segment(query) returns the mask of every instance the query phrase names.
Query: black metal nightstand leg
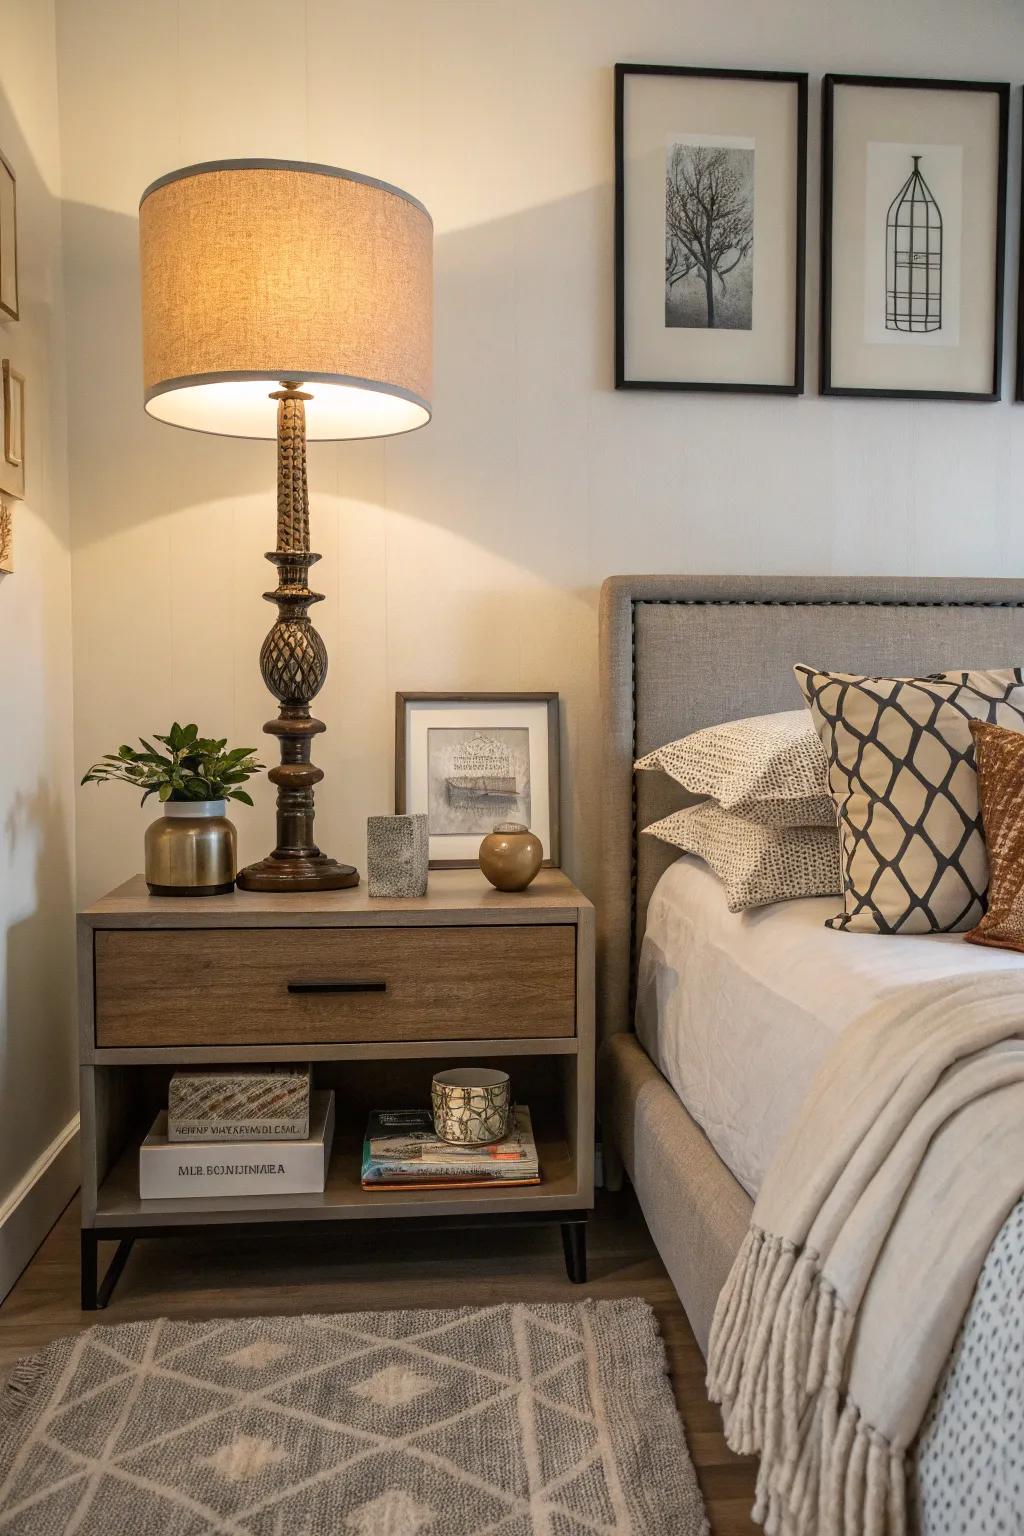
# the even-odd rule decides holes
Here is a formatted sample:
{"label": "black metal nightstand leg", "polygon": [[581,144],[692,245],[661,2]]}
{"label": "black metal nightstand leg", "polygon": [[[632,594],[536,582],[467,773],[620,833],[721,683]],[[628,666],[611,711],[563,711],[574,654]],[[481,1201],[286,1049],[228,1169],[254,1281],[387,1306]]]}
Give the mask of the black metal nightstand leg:
{"label": "black metal nightstand leg", "polygon": [[134,1238],[121,1238],[101,1282],[98,1277],[98,1233],[93,1229],[83,1228],[81,1232],[81,1310],[86,1311],[105,1309],[132,1250]]}
{"label": "black metal nightstand leg", "polygon": [[86,1311],[97,1310],[97,1278],[98,1246],[95,1232],[91,1229],[82,1228],[81,1233],[81,1310]]}
{"label": "black metal nightstand leg", "polygon": [[576,1284],[584,1284],[587,1279],[587,1228],[585,1219],[581,1221],[562,1223],[561,1229],[566,1268],[569,1279]]}

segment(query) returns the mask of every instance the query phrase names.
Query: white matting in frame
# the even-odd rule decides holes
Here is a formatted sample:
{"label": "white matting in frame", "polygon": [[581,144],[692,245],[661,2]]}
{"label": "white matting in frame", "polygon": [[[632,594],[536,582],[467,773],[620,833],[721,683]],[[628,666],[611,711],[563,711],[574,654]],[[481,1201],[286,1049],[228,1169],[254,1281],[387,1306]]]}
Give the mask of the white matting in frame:
{"label": "white matting in frame", "polygon": [[[520,821],[529,826],[544,846],[546,863],[552,862],[553,826],[550,785],[549,707],[547,701],[502,701],[409,700],[405,712],[405,812],[428,814],[430,863],[476,863],[482,837],[500,821]],[[458,793],[462,780],[488,776],[499,783],[498,793],[476,803]]]}

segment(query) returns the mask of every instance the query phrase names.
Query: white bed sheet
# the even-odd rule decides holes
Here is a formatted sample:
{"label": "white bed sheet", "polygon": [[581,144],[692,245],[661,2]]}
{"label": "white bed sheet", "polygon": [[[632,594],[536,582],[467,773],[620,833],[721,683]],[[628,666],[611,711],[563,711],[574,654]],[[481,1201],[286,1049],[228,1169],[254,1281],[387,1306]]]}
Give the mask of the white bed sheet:
{"label": "white bed sheet", "polygon": [[1024,955],[966,944],[961,935],[889,936],[833,931],[822,926],[840,905],[838,897],[808,898],[734,915],[728,912],[721,886],[711,871],[692,855],[684,855],[661,877],[650,902],[639,971],[636,1028],[641,1042],[740,1183],[754,1197],[785,1130],[798,1109],[813,1074],[834,1039],[884,992],[897,986],[1003,968],[1024,970]]}

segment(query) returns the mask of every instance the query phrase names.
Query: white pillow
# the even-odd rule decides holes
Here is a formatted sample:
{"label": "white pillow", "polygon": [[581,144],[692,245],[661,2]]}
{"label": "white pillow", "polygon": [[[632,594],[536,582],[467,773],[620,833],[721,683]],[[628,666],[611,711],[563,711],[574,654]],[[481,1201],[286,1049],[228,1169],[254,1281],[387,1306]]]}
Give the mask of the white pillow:
{"label": "white pillow", "polygon": [[639,770],[661,768],[693,795],[711,797],[723,810],[769,827],[810,826],[836,828],[837,816],[829,786],[827,757],[808,710],[801,709],[729,722],[697,731],[645,755],[634,766]]}
{"label": "white pillow", "polygon": [[709,801],[675,812],[643,830],[704,860],[723,884],[730,912],[811,896],[840,894],[842,890],[842,868],[839,836],[837,826],[774,828],[725,812]]}

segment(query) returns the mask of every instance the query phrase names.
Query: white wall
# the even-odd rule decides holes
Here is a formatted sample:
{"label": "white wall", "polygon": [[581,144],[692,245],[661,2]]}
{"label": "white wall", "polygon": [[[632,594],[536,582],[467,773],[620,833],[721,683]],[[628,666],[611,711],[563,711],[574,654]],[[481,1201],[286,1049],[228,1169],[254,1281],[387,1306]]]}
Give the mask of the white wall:
{"label": "white wall", "polygon": [[[1024,571],[1020,485],[1024,456],[1024,407],[615,393],[611,387],[612,63],[621,60],[807,69],[812,73],[807,377],[816,378],[818,78],[825,69],[998,78],[1024,77],[1024,13],[1014,0],[775,0],[319,0],[284,8],[268,0],[64,0],[58,6],[69,323],[78,769],[113,743],[179,716],[250,743],[271,711],[255,660],[273,612],[259,600],[272,575],[260,556],[273,543],[273,447],[190,435],[146,420],[141,407],[136,230],[137,196],[158,173],[202,159],[248,154],[333,161],[399,183],[426,201],[436,220],[436,416],[428,430],[386,443],[314,447],[311,457],[316,575],[329,600],[316,611],[332,657],[320,711],[331,728],[315,754],[329,775],[318,797],[320,841],[334,856],[364,860],[366,814],[391,808],[393,690],[397,688],[558,688],[566,702],[566,865],[591,888],[597,856],[596,596],[603,576],[626,570],[977,573]],[[89,897],[139,867],[143,815],[113,787],[80,793],[79,844],[82,894]],[[262,854],[273,841],[267,793],[254,813],[239,812],[244,857]],[[1017,170],[1011,183],[1011,264],[1016,252]],[[1018,98],[1010,142],[1018,159]]]}
{"label": "white wall", "polygon": [[0,1221],[0,1296],[8,1286],[78,1183],[73,1145],[77,1056],[73,1029],[74,901],[70,545],[68,520],[59,152],[54,12],[48,0],[5,0],[0,15],[0,145],[17,176],[21,320],[0,319],[0,356],[9,357],[26,378],[26,500],[14,504],[16,572],[0,576],[0,904]]}

